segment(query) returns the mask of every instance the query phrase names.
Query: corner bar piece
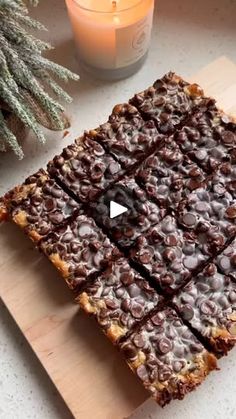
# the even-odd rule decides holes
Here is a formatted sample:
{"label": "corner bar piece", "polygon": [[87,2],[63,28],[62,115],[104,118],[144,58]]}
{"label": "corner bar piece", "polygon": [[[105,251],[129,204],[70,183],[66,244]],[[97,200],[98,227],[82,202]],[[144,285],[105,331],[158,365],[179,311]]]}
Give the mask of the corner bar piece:
{"label": "corner bar piece", "polygon": [[176,128],[193,109],[202,102],[204,91],[196,84],[189,84],[173,72],[170,72],[162,78],[156,81],[153,86],[142,92],[134,96],[129,102],[136,107],[144,117],[146,119],[155,121],[157,127],[162,134],[172,134],[176,129]]}
{"label": "corner bar piece", "polygon": [[218,355],[225,355],[236,343],[236,282],[232,281],[229,276],[221,274],[214,263],[211,263],[192,281],[188,285],[182,289],[180,293],[174,297],[173,301],[180,315],[198,332],[208,341]]}
{"label": "corner bar piece", "polygon": [[130,267],[127,259],[121,258],[115,262],[111,262],[105,272],[100,276],[90,285],[86,286],[84,292],[76,298],[82,308],[89,314],[93,315],[104,332],[113,343],[117,343],[121,337],[125,335],[152,310],[163,301],[163,298],[156,293],[149,285],[147,281],[140,276],[135,270]]}
{"label": "corner bar piece", "polygon": [[77,197],[79,201],[87,203],[87,202],[95,200],[101,193],[113,183],[114,183],[123,172],[118,162],[117,162],[108,154],[106,154],[102,146],[95,141],[94,141],[86,134],[81,138],[77,139],[74,144],[64,149],[61,155],[55,157],[48,165],[48,170],[51,176],[59,179],[62,184]]}
{"label": "corner bar piece", "polygon": [[16,223],[33,241],[37,242],[56,228],[62,223],[72,216],[76,210],[82,212],[81,207],[66,193],[56,183],[53,179],[51,179],[46,171],[40,169],[37,173],[27,178],[23,184],[13,189],[2,198],[2,207],[0,203],[0,217],[4,215],[6,219],[8,219]]}
{"label": "corner bar piece", "polygon": [[43,240],[40,244],[40,248],[60,272],[65,279],[69,287],[73,290],[79,290],[82,285],[94,274],[98,273],[107,266],[110,261],[120,256],[120,252],[118,250],[102,232],[96,225],[92,219],[82,214],[66,225],[56,231]]}
{"label": "corner bar piece", "polygon": [[174,399],[183,399],[185,395],[200,385],[208,374],[217,367],[215,356],[207,351],[192,333],[183,323],[174,310],[167,308],[166,310],[158,312],[154,315],[144,324],[127,338],[124,342],[120,344],[120,348],[129,366],[142,382],[145,388],[150,392],[152,396],[162,407]]}
{"label": "corner bar piece", "polygon": [[136,108],[128,104],[116,105],[112,113],[109,118],[108,122],[102,125],[97,129],[90,132],[89,134],[102,144],[106,150],[116,158],[125,169],[130,167],[142,159],[144,159],[151,150],[157,148],[164,137],[157,130],[153,121],[144,121]]}

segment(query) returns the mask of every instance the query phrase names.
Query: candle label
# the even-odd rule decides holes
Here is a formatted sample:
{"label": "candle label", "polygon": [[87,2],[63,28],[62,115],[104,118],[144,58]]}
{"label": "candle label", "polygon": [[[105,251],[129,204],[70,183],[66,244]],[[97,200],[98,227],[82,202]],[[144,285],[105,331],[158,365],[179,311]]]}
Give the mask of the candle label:
{"label": "candle label", "polygon": [[151,9],[149,14],[144,18],[136,23],[129,26],[116,29],[116,58],[115,67],[118,68],[128,66],[136,62],[144,56],[147,51],[149,47],[150,42],[152,25],[153,15],[153,9]]}

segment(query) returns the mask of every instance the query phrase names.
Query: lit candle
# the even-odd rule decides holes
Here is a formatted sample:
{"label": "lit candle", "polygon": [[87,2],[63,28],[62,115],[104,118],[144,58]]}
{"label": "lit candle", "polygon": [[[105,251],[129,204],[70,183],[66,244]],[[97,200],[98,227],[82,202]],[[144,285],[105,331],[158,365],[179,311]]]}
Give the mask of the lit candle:
{"label": "lit candle", "polygon": [[99,77],[112,78],[122,78],[130,75],[139,69],[145,60],[149,47],[152,25],[154,4],[154,0],[119,0],[115,1],[109,0],[66,0],[68,11],[72,26],[80,60],[87,68]]}

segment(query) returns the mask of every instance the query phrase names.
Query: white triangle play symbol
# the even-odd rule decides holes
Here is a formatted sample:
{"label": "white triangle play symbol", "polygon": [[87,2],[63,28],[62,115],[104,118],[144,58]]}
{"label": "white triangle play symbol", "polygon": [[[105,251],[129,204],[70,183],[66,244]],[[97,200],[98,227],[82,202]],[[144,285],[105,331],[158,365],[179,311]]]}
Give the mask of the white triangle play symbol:
{"label": "white triangle play symbol", "polygon": [[119,204],[114,201],[110,201],[110,218],[112,219],[128,211],[129,210],[125,207]]}

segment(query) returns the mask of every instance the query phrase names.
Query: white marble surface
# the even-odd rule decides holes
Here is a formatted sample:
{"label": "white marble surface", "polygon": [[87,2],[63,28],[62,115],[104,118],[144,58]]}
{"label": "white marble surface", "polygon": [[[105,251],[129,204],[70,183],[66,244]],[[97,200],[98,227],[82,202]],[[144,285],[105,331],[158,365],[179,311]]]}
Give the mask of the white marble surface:
{"label": "white marble surface", "polygon": [[[196,2],[185,0],[157,0],[151,50],[147,62],[141,71],[130,79],[114,83],[108,83],[92,80],[81,72],[81,81],[77,84],[73,83],[67,87],[74,98],[73,104],[68,107],[68,112],[71,117],[72,127],[68,136],[64,140],[61,133],[48,133],[48,144],[41,147],[32,137],[26,141],[24,147],[26,158],[18,163],[11,154],[0,157],[0,195],[38,168],[45,165],[48,160],[85,129],[95,127],[106,119],[113,105],[126,100],[136,91],[145,87],[171,68],[184,76],[191,75],[206,64],[223,54],[236,61],[236,0],[200,0]],[[0,419],[36,418],[40,419],[69,418],[70,414],[34,355],[30,349],[4,306],[0,303]],[[234,378],[236,373],[236,350],[220,362],[222,368],[220,372],[214,373],[198,391],[190,395],[182,402],[175,402],[163,410],[157,407],[154,403],[149,401],[133,415],[131,419],[173,419],[201,419],[207,417],[211,419],[225,419],[236,418],[236,387]],[[57,48],[51,55],[75,71],[79,72],[63,0],[41,0],[39,7],[32,13],[49,27],[49,32],[42,35],[47,39],[50,39]]]}

